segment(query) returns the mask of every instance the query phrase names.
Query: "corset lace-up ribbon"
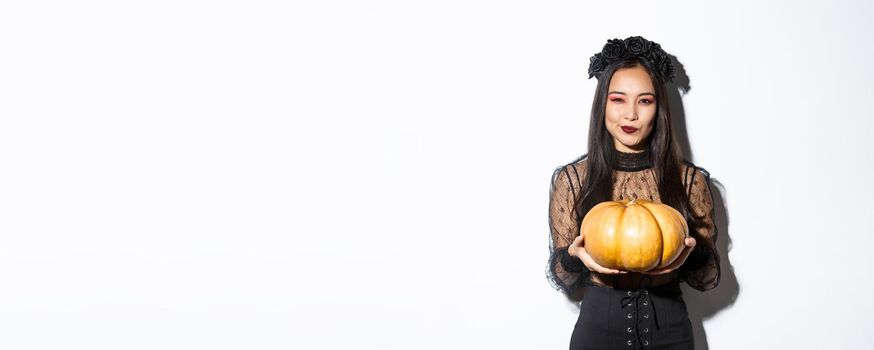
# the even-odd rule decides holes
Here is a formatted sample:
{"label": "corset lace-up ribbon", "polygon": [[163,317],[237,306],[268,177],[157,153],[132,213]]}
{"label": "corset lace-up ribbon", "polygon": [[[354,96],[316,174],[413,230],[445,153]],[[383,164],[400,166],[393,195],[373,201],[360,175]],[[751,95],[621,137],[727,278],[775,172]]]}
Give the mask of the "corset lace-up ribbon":
{"label": "corset lace-up ribbon", "polygon": [[648,289],[652,283],[652,279],[648,276],[644,276],[640,281],[637,289],[627,291],[625,296],[620,299],[621,306],[623,310],[627,310],[626,320],[627,328],[627,336],[626,343],[629,348],[640,349],[646,349],[650,344],[649,334],[651,323],[659,330],[652,298]]}

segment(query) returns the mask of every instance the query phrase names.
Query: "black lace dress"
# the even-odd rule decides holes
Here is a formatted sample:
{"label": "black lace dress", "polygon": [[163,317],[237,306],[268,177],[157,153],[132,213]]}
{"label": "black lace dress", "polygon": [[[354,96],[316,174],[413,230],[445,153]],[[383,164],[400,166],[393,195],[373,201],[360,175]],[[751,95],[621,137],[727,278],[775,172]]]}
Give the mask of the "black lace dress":
{"label": "black lace dress", "polygon": [[[694,349],[691,325],[679,285],[681,281],[700,291],[713,289],[719,282],[719,258],[715,246],[717,231],[713,219],[713,201],[709,173],[704,169],[686,161],[681,172],[692,214],[699,218],[697,223],[689,223],[690,233],[698,242],[684,264],[679,269],[664,275],[650,275],[630,273],[620,279],[588,270],[579,258],[568,255],[567,247],[579,234],[581,219],[572,206],[585,181],[587,157],[584,155],[570,163],[557,167],[552,177],[549,205],[550,255],[546,274],[552,286],[573,298],[582,298],[579,316],[571,337],[571,349]],[[613,200],[640,198],[652,200],[661,203],[649,152],[639,153],[618,153],[618,161],[613,170],[614,184],[612,194]]]}

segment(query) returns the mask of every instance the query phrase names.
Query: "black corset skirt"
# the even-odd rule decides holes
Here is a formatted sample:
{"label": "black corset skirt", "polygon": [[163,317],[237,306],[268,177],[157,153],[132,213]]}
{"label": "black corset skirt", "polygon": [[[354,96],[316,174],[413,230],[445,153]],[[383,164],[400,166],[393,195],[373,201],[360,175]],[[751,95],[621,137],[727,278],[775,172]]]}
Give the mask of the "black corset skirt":
{"label": "black corset skirt", "polygon": [[580,313],[571,337],[570,350],[609,349],[625,350],[636,349],[694,349],[693,332],[683,297],[678,282],[666,285],[629,290],[596,285],[588,286],[580,305]]}

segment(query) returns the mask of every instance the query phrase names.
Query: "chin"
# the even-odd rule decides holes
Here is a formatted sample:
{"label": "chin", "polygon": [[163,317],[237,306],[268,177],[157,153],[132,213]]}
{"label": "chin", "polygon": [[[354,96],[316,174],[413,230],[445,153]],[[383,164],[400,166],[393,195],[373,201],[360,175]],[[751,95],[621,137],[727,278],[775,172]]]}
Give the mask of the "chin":
{"label": "chin", "polygon": [[[638,145],[640,143],[636,141],[638,140],[621,140],[620,143],[621,143],[625,146],[632,149]],[[627,142],[627,141],[631,141],[632,142]]]}

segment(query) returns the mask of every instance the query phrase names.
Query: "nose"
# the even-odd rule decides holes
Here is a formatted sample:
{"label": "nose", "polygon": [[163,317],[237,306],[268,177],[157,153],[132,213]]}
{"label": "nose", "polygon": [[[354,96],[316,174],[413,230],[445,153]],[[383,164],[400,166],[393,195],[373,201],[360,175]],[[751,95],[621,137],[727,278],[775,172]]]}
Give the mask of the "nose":
{"label": "nose", "polygon": [[632,108],[628,114],[626,115],[626,119],[633,121],[634,120],[638,119],[638,113],[636,108]]}

